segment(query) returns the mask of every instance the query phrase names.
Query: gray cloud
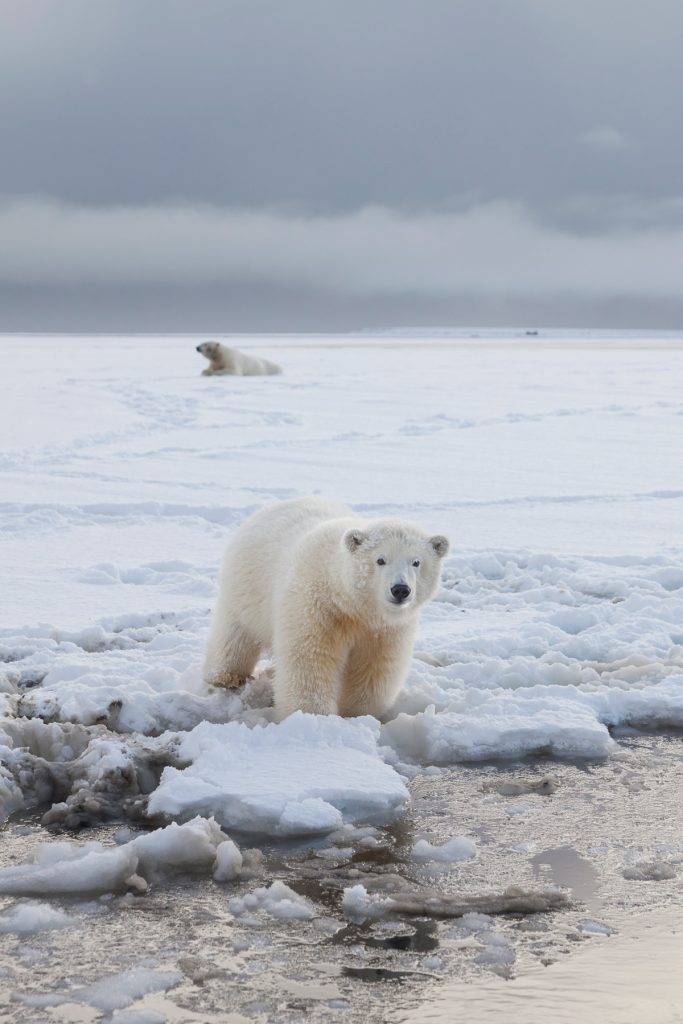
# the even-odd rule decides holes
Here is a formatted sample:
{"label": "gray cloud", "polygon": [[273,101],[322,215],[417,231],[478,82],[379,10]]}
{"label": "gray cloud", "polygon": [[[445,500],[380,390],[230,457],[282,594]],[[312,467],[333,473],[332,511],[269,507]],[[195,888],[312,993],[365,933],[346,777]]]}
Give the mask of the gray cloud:
{"label": "gray cloud", "polygon": [[[299,204],[351,209],[365,204],[430,205],[463,194],[528,201],[583,192],[673,194],[680,188],[682,63],[683,7],[677,0],[603,0],[597,5],[586,0],[457,0],[348,0],[196,0],[108,0],[93,5],[92,0],[8,0],[0,38],[0,117],[4,132],[0,192],[40,194],[94,204],[195,200],[225,205]],[[580,141],[606,125],[635,143],[617,164],[607,166]]]}
{"label": "gray cloud", "polygon": [[[19,310],[24,297],[81,284],[86,289],[168,286],[244,288],[249,281],[278,295],[315,294],[333,310],[331,295],[384,297],[387,321],[400,294],[432,300],[435,315],[448,296],[476,295],[496,319],[502,300],[554,301],[558,317],[571,315],[560,296],[601,302],[617,316],[634,316],[632,298],[674,300],[683,206],[680,186],[683,5],[676,0],[600,0],[457,0],[347,0],[144,0],[5,0],[0,35],[0,120],[4,145],[0,165],[0,278],[11,309]],[[24,311],[28,324],[44,298],[36,298]],[[282,299],[286,328],[296,308]]]}
{"label": "gray cloud", "polygon": [[104,284],[193,285],[241,280],[320,289],[350,294],[490,295],[497,298],[539,295],[675,297],[679,296],[683,227],[627,227],[617,233],[579,234],[538,222],[522,204],[491,202],[451,212],[408,213],[372,206],[355,212],[313,217],[275,211],[184,206],[113,207],[103,209],[27,200],[0,206],[0,282],[20,284]]}
{"label": "gray cloud", "polygon": [[628,138],[621,132],[612,126],[600,126],[585,133],[580,137],[580,141],[585,145],[599,152],[612,153],[619,153],[628,149],[631,144]]}
{"label": "gray cloud", "polygon": [[352,331],[361,328],[387,328],[399,326],[536,327],[626,328],[641,329],[670,328],[683,323],[683,301],[626,297],[590,299],[573,296],[537,296],[500,299],[458,293],[446,296],[428,296],[411,293],[355,296],[317,289],[278,286],[261,282],[236,281],[228,284],[169,286],[17,286],[0,288],[3,329],[7,331],[78,331],[97,334],[112,332],[201,333],[207,337],[254,332]]}

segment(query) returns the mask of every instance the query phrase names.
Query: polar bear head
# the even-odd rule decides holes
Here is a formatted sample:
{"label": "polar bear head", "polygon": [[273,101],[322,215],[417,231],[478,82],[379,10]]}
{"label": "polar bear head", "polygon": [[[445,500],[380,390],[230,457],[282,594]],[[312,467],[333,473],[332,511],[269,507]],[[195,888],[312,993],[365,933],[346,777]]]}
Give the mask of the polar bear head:
{"label": "polar bear head", "polygon": [[364,605],[371,604],[375,613],[389,622],[395,622],[397,618],[415,611],[436,593],[440,578],[441,562],[449,549],[448,539],[442,535],[429,536],[411,524],[398,520],[380,520],[355,528],[348,529],[342,538],[347,560],[347,580],[353,591],[364,598]]}
{"label": "polar bear head", "polygon": [[200,344],[196,347],[196,351],[203,355],[212,362],[219,362],[221,355],[221,347],[220,343],[213,341],[208,341]]}

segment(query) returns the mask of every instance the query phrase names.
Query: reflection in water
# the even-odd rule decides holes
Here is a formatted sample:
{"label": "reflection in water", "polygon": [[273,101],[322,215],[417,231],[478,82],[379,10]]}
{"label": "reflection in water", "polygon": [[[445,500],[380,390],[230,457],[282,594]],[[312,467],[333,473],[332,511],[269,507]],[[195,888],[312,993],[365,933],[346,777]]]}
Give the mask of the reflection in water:
{"label": "reflection in water", "polygon": [[353,944],[361,942],[365,945],[372,948],[389,949],[420,953],[432,951],[438,947],[439,941],[436,935],[437,926],[434,920],[417,920],[413,927],[406,926],[406,931],[396,934],[383,935],[355,925],[349,925],[337,931],[332,940],[333,944]]}
{"label": "reflection in water", "polygon": [[425,1005],[411,1011],[409,1016],[395,1015],[391,1020],[397,1024],[449,1024],[455,1019],[467,1020],[468,1024],[509,1024],[513,1021],[523,1024],[590,1024],[672,1024],[683,1021],[683,932],[679,914],[627,921],[620,926],[620,934],[609,938],[587,941],[587,947],[566,960],[509,981],[488,978],[472,983],[447,984]]}
{"label": "reflection in water", "polygon": [[[596,894],[598,885],[598,873],[591,863],[579,855],[575,849],[569,846],[563,846],[543,851],[530,859],[535,877],[550,881],[555,885],[571,889],[573,898],[582,902],[593,911],[599,910],[602,902]],[[549,868],[549,878],[541,869],[544,865]]]}
{"label": "reflection in water", "polygon": [[425,972],[406,970],[394,970],[385,968],[373,967],[360,967],[344,966],[341,970],[342,976],[356,979],[368,982],[377,982],[396,981],[401,982],[404,978],[419,977],[421,976],[428,977],[432,976]]}

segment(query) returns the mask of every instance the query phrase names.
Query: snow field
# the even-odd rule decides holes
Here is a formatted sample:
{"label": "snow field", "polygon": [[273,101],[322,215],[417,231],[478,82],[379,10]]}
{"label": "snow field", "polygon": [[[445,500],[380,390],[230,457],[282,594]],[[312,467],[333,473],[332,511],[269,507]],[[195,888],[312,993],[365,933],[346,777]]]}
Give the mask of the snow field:
{"label": "snow field", "polygon": [[[442,592],[427,610],[407,686],[380,732],[375,724],[305,719],[297,725],[270,725],[268,671],[240,692],[207,691],[200,678],[201,648],[208,612],[112,619],[66,634],[46,626],[21,635],[4,630],[0,640],[5,657],[2,700],[0,793],[6,813],[50,798],[58,781],[75,795],[89,793],[101,810],[150,791],[156,780],[150,764],[167,765],[150,802],[152,811],[186,819],[198,813],[214,815],[228,828],[281,834],[335,830],[342,819],[390,815],[407,798],[401,778],[429,766],[549,751],[559,757],[605,757],[618,750],[613,731],[626,727],[665,728],[683,723],[682,589],[675,587],[678,559],[660,556],[638,561],[519,554],[511,556],[459,556],[447,565]],[[319,773],[328,749],[335,759],[329,792]],[[271,803],[258,803],[276,782],[281,792]],[[72,813],[68,800],[55,805],[55,815]],[[243,767],[256,761],[264,768],[261,775]],[[277,769],[281,758],[290,766],[286,775]],[[327,808],[305,802],[323,800]]]}
{"label": "snow field", "polygon": [[[0,813],[51,804],[45,823],[72,826],[136,813],[195,826],[197,814],[230,831],[277,837],[335,835],[346,824],[382,824],[405,810],[409,778],[439,766],[548,753],[559,758],[604,758],[618,753],[619,730],[683,725],[683,482],[679,477],[683,408],[676,380],[683,366],[681,346],[572,348],[571,343],[490,347],[402,337],[398,348],[388,339],[251,339],[246,344],[285,365],[281,379],[202,378],[192,339],[3,339],[9,399],[0,416],[9,441],[0,460],[0,554],[9,584],[0,594]],[[426,609],[407,686],[386,721],[323,719],[298,714],[280,725],[272,722],[268,662],[242,691],[208,691],[200,678],[201,657],[222,549],[232,530],[251,512],[272,500],[313,492],[330,492],[368,515],[399,514],[450,536],[452,548],[437,599]],[[60,845],[60,882],[118,888],[134,878],[147,882],[145,843],[109,850],[81,844],[75,860]],[[54,893],[57,864],[41,860],[5,870],[6,892]],[[200,860],[219,879],[239,873],[239,849],[225,838]],[[157,864],[182,867],[182,851],[171,854],[169,832]],[[180,844],[192,850],[196,832],[180,832]]]}

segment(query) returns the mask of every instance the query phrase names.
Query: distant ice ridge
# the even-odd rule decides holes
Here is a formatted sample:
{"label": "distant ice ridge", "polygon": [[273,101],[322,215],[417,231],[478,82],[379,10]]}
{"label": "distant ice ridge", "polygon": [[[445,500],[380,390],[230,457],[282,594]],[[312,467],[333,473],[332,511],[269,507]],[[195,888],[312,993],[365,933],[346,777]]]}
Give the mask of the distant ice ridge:
{"label": "distant ice ridge", "polygon": [[557,328],[531,325],[527,327],[503,327],[499,328],[487,327],[454,327],[442,326],[426,327],[422,326],[408,327],[371,328],[349,333],[348,337],[407,338],[451,339],[516,340],[534,338],[545,341],[578,340],[586,339],[621,340],[651,339],[681,340],[681,332],[672,330],[634,330],[585,328]]}
{"label": "distant ice ridge", "polygon": [[380,724],[371,717],[347,720],[332,716],[314,716],[297,712],[281,723],[250,728],[241,723],[215,724],[203,723],[184,736],[178,748],[179,760],[191,762],[186,769],[167,767],[149,802],[149,813],[181,818],[196,814],[212,814],[223,826],[249,832],[281,835],[330,833],[347,821],[388,820],[410,799],[402,778],[381,758],[378,746]]}

